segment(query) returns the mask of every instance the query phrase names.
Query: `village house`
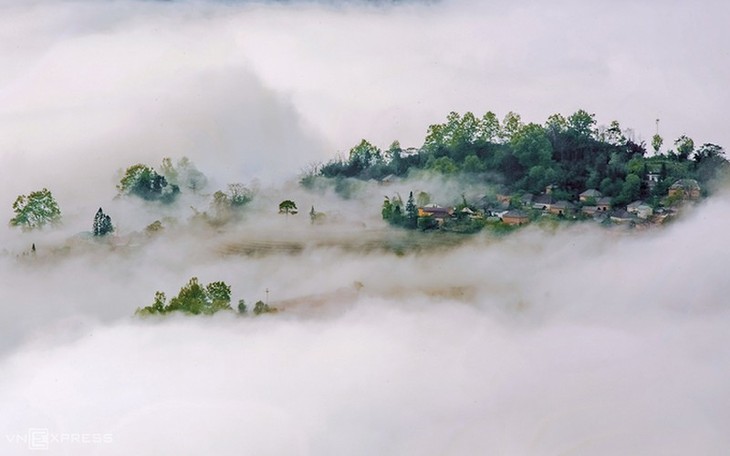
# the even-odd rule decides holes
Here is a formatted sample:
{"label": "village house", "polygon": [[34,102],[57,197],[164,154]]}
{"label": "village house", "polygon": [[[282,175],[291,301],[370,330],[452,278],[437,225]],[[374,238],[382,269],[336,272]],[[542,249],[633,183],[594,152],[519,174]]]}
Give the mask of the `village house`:
{"label": "village house", "polygon": [[668,190],[668,196],[671,197],[679,197],[678,198],[694,200],[699,199],[701,194],[699,185],[697,181],[693,179],[680,179],[670,186]]}
{"label": "village house", "polygon": [[635,215],[641,219],[647,219],[653,215],[653,208],[647,204],[640,200],[638,200],[633,202],[628,205],[626,210],[630,213]]}
{"label": "village house", "polygon": [[596,205],[598,209],[598,211],[605,212],[610,210],[611,208],[611,198],[609,197],[603,197],[598,200]]}
{"label": "village house", "polygon": [[501,215],[502,222],[509,225],[521,225],[525,224],[529,222],[529,218],[526,212],[519,210],[511,210]]}
{"label": "village house", "polygon": [[532,205],[533,209],[540,210],[549,210],[552,205],[556,202],[554,198],[551,194],[545,194],[543,195],[539,195],[533,199],[533,203]]}
{"label": "village house", "polygon": [[444,220],[451,217],[453,214],[453,208],[448,208],[442,207],[435,204],[430,204],[423,207],[418,207],[418,217],[432,217],[440,223],[443,223]]}
{"label": "village house", "polygon": [[580,194],[579,197],[579,201],[581,202],[585,202],[590,199],[593,199],[597,201],[603,196],[601,192],[595,189],[588,189]]}
{"label": "village house", "polygon": [[629,224],[637,222],[637,217],[625,210],[621,209],[615,211],[611,213],[610,218],[611,221],[618,224]]}
{"label": "village house", "polygon": [[575,211],[576,206],[572,203],[564,200],[557,202],[549,207],[549,212],[554,215],[563,216],[572,215]]}

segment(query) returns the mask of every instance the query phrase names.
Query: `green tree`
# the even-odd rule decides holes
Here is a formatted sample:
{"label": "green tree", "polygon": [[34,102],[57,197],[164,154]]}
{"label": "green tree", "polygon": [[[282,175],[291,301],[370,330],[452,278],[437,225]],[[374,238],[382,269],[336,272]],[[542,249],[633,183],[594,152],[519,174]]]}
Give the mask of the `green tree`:
{"label": "green tree", "polygon": [[93,235],[99,237],[105,236],[113,232],[114,228],[111,219],[111,217],[103,212],[102,208],[99,208],[94,218],[92,229]]}
{"label": "green tree", "polygon": [[28,195],[19,195],[12,206],[15,215],[10,221],[10,225],[19,227],[24,231],[42,228],[48,224],[55,225],[59,223],[61,218],[61,212],[59,207],[51,192],[44,187],[42,190],[32,192]]}
{"label": "green tree", "polygon": [[390,221],[393,215],[394,208],[392,202],[391,204],[390,198],[386,196],[383,203],[381,211],[382,218],[386,221]]}
{"label": "green tree", "polygon": [[351,149],[349,153],[349,163],[351,168],[355,174],[360,173],[376,163],[377,162],[382,159],[381,150],[364,139],[362,139],[360,143]]}
{"label": "green tree", "polygon": [[613,120],[610,124],[605,133],[604,141],[612,145],[619,146],[623,146],[627,144],[627,139],[623,133],[620,126],[619,121]]}
{"label": "green tree", "polygon": [[494,112],[488,111],[482,118],[479,127],[479,138],[484,141],[492,143],[498,141],[500,133],[500,125],[499,120]]}
{"label": "green tree", "polygon": [[663,144],[663,139],[659,134],[655,134],[652,138],[652,147],[654,150],[655,154],[659,154],[658,153],[660,149]]}
{"label": "green tree", "polygon": [[411,191],[405,207],[406,217],[406,227],[413,229],[417,227],[418,214],[418,210],[414,200],[413,192]]}
{"label": "green tree", "polygon": [[586,110],[580,109],[567,118],[569,131],[571,131],[580,137],[592,137],[595,133],[595,124],[596,126],[595,114],[589,114]]}
{"label": "green tree", "polygon": [[502,123],[502,127],[500,133],[500,138],[503,143],[510,142],[516,133],[520,131],[524,126],[521,119],[521,115],[511,111],[506,114]]}
{"label": "green tree", "polygon": [[694,144],[693,140],[685,135],[681,135],[674,143],[677,153],[678,159],[681,161],[686,161],[690,156],[694,150]]}
{"label": "green tree", "polygon": [[279,205],[279,213],[287,215],[292,214],[292,215],[297,214],[297,207],[294,201],[290,200],[283,200]]}
{"label": "green tree", "polygon": [[241,298],[238,302],[238,306],[237,307],[239,314],[246,314],[247,312],[247,307],[244,300],[242,299]]}
{"label": "green tree", "polygon": [[523,127],[512,136],[511,144],[516,158],[520,164],[527,169],[540,165],[549,167],[552,156],[552,146],[542,126],[534,123],[531,123]]}
{"label": "green tree", "polygon": [[276,313],[278,309],[274,307],[272,307],[260,300],[255,303],[253,310],[254,315],[258,315],[266,313]]}
{"label": "green tree", "polygon": [[626,205],[637,199],[640,195],[641,183],[640,177],[635,174],[628,174],[625,179],[620,192],[617,197],[614,198],[613,203],[616,206],[621,206]]}
{"label": "green tree", "polygon": [[165,178],[169,184],[189,189],[195,192],[203,188],[207,185],[207,179],[205,175],[197,169],[195,165],[186,157],[179,158],[177,165],[173,165],[171,158],[164,157],[160,169],[161,173]]}
{"label": "green tree", "polygon": [[453,174],[458,171],[458,167],[454,161],[450,157],[444,156],[431,161],[429,168],[434,171],[443,174]]}
{"label": "green tree", "polygon": [[473,154],[466,157],[462,166],[464,172],[471,173],[478,173],[482,172],[486,170],[484,163],[475,155]]}
{"label": "green tree", "polygon": [[165,177],[159,174],[148,166],[141,164],[137,164],[128,168],[117,187],[121,194],[133,195],[149,201],[160,201],[166,203],[173,202],[179,193],[179,187],[176,185],[169,185]]}
{"label": "green tree", "polygon": [[213,198],[210,206],[214,219],[210,221],[220,224],[235,220],[240,219],[243,212],[244,207],[254,199],[255,192],[240,183],[229,184],[226,191],[217,191],[213,194]]}

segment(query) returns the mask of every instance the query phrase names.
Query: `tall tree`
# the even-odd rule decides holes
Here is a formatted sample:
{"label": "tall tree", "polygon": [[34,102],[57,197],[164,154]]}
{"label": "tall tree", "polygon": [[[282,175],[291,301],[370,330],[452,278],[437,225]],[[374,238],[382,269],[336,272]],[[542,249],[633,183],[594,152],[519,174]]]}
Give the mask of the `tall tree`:
{"label": "tall tree", "polygon": [[406,227],[414,229],[417,227],[418,213],[418,209],[415,203],[414,198],[413,192],[411,191],[405,207],[406,217]]}
{"label": "tall tree", "polygon": [[102,208],[99,208],[94,218],[92,232],[94,236],[101,237],[111,233],[115,230],[114,229],[111,219],[111,217],[103,212]]}
{"label": "tall tree", "polygon": [[595,114],[591,114],[582,109],[580,109],[568,117],[568,128],[579,137],[592,137],[595,132],[595,126],[596,122],[595,118]]}
{"label": "tall tree", "polygon": [[520,114],[511,111],[506,114],[502,123],[501,133],[500,138],[502,142],[506,143],[510,142],[513,137],[516,133],[522,129],[523,125]]}
{"label": "tall tree", "polygon": [[494,112],[488,111],[482,118],[480,124],[480,133],[479,135],[481,140],[492,143],[497,141],[499,139],[500,129],[500,125],[499,120]]}
{"label": "tall tree", "polygon": [[15,216],[10,221],[10,225],[19,227],[25,231],[40,228],[48,224],[56,224],[60,221],[61,215],[60,209],[51,192],[44,187],[42,190],[32,192],[28,195],[19,195],[12,206]]}
{"label": "tall tree", "polygon": [[381,150],[363,138],[360,143],[349,151],[349,163],[352,171],[357,174],[365,170],[379,161],[382,160]]}

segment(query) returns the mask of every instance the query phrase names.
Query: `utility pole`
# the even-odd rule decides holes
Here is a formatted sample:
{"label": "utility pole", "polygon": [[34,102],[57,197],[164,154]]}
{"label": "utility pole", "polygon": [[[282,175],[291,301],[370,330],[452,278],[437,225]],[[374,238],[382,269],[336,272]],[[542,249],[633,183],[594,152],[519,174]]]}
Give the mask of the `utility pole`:
{"label": "utility pole", "polygon": [[268,306],[269,296],[269,290],[267,287],[265,291],[266,293],[266,303]]}
{"label": "utility pole", "polygon": [[656,135],[659,135],[659,125],[660,119],[657,118],[656,121]]}

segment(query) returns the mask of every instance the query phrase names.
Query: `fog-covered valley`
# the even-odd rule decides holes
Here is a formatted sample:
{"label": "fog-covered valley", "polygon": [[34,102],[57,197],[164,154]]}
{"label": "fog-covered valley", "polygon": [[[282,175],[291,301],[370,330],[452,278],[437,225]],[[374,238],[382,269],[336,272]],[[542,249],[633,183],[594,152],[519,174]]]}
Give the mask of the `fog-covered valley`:
{"label": "fog-covered valley", "polygon": [[[671,65],[665,86],[692,79],[707,92],[677,84],[679,101],[691,101],[704,120],[684,114],[652,80],[671,51],[651,37],[665,26],[683,24],[684,6],[668,5],[662,20],[637,32],[636,47],[619,40],[620,52],[596,61],[593,46],[618,37],[596,21],[629,27],[653,9],[653,1],[624,7],[634,14],[565,2],[542,23],[546,8],[532,3],[484,5],[469,1],[369,3],[351,2],[5,2],[0,1],[0,53],[7,69],[0,77],[0,208],[7,222],[16,196],[46,187],[53,191],[63,215],[60,225],[27,231],[0,223],[0,454],[92,454],[331,455],[354,454],[503,455],[726,454],[730,448],[729,335],[730,197],[725,189],[687,208],[669,225],[644,231],[605,228],[593,223],[531,224],[507,235],[424,233],[389,226],[381,217],[382,197],[423,191],[444,205],[494,192],[495,182],[417,175],[389,184],[372,181],[350,182],[346,198],[332,186],[302,187],[300,172],[349,148],[366,135],[385,146],[396,137],[417,146],[427,127],[452,109],[518,109],[537,121],[552,111],[572,112],[579,105],[623,119],[649,138],[659,111],[672,138],[686,132],[722,143],[726,133],[717,117],[728,62],[719,57],[714,72],[696,74]],[[207,181],[203,189],[184,190],[172,205],[121,194],[117,187],[127,167],[141,162],[158,169],[163,157],[189,157]],[[173,296],[191,277],[230,284],[234,309],[209,315],[136,315],[135,310],[152,303],[156,290]],[[690,13],[711,37],[667,38],[679,53],[699,63],[726,6],[709,2]],[[252,199],[229,219],[215,216],[214,193],[238,182],[251,191]],[[571,22],[575,34],[596,25],[585,47],[575,44],[555,52],[560,71],[540,51],[547,36],[571,44],[563,26]],[[99,206],[113,219],[115,234],[98,240],[89,234]],[[266,302],[279,311],[260,315],[234,311],[237,300]],[[582,86],[595,73],[612,95]],[[653,51],[642,73],[628,71],[643,52]],[[296,201],[298,214],[278,213],[282,200]],[[640,92],[641,106],[621,105]],[[513,42],[503,35],[510,28],[521,31]],[[533,63],[548,79],[533,80]],[[470,56],[482,63],[465,67]],[[325,216],[313,220],[309,208]]]}

